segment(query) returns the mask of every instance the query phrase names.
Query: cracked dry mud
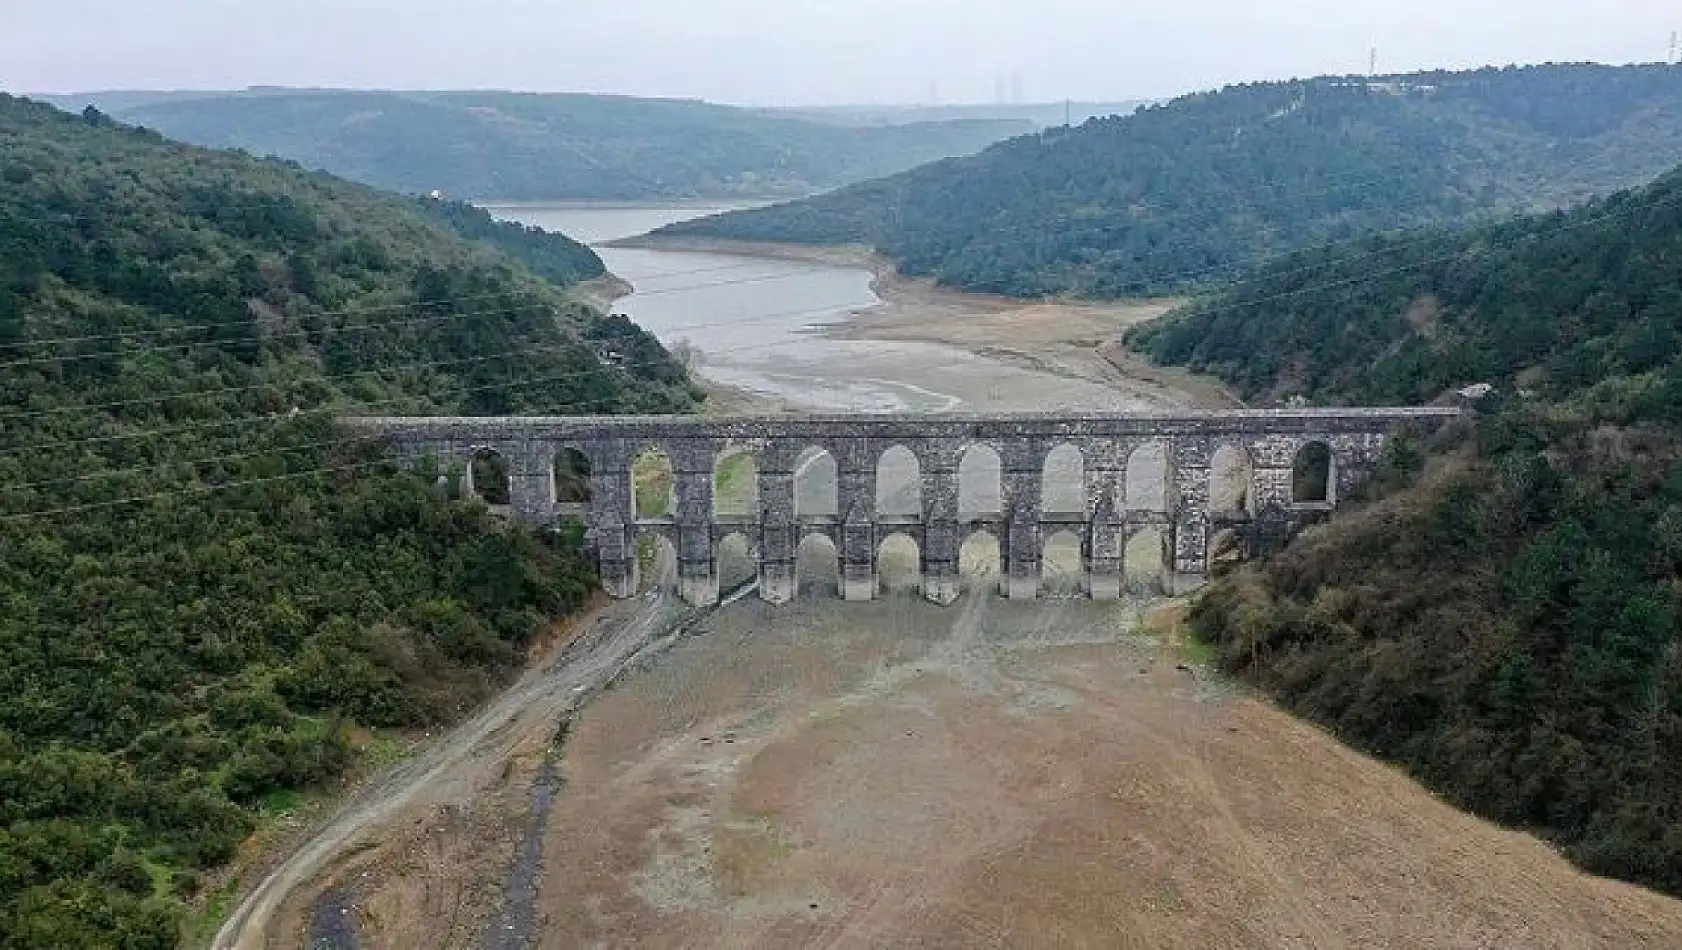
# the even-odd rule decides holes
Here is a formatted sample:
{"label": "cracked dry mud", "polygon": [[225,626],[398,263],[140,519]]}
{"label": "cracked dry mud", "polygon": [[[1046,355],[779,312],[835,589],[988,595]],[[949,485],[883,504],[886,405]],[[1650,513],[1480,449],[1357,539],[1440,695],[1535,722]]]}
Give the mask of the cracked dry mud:
{"label": "cracked dry mud", "polygon": [[972,596],[946,611],[908,598],[846,607],[811,600],[780,610],[748,602],[729,609],[643,674],[593,704],[577,722],[563,765],[569,781],[549,825],[534,947],[1148,947],[1152,948],[1405,947],[1621,948],[1682,946],[1682,905],[1632,888],[1585,877],[1535,840],[1461,815],[1398,774],[1240,691],[1181,668],[1178,652],[1147,635],[1138,608],[1067,601],[1032,606]]}

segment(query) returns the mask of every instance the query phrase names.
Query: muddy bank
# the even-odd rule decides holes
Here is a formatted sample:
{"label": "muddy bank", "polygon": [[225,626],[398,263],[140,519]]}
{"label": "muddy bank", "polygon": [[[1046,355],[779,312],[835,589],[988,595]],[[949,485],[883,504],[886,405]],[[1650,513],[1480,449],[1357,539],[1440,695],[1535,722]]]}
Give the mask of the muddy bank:
{"label": "muddy bank", "polygon": [[[1020,299],[955,291],[899,274],[892,262],[867,248],[856,246],[822,247],[691,238],[643,237],[612,242],[611,246],[740,256],[869,269],[881,306],[857,310],[845,321],[825,325],[819,332],[831,340],[940,345],[1051,379],[1096,384],[1116,393],[1127,404],[1166,408],[1237,408],[1243,403],[1218,381],[1179,370],[1157,367],[1119,344],[1120,336],[1130,327],[1160,317],[1180,301],[1169,299],[1104,302]],[[1028,378],[1000,380],[1001,391],[985,395],[1003,411],[1043,408],[1052,400]]]}
{"label": "muddy bank", "polygon": [[610,312],[616,302],[634,292],[634,286],[629,282],[615,275],[609,274],[602,277],[583,282],[572,289],[573,294],[594,308]]}

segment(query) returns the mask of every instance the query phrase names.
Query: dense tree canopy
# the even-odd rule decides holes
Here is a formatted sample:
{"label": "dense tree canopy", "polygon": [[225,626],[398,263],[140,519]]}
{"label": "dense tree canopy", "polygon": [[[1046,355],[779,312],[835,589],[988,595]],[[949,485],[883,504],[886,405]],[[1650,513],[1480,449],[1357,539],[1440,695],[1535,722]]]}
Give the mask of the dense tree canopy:
{"label": "dense tree canopy", "polygon": [[594,256],[565,240],[497,226],[464,208],[424,205],[276,163],[175,145],[153,134],[0,95],[0,602],[0,948],[172,946],[198,871],[228,859],[268,797],[333,779],[351,757],[353,726],[398,727],[447,721],[490,692],[546,623],[580,606],[591,589],[590,569],[573,539],[524,532],[437,488],[430,473],[405,473],[333,425],[337,412],[684,411],[694,399],[683,371],[641,330],[587,310],[550,281],[600,272]]}
{"label": "dense tree canopy", "polygon": [[1682,71],[1664,67],[1551,66],[1538,68],[1426,74],[1377,81],[1326,79],[1242,85],[1000,144],[975,157],[956,159],[802,201],[674,225],[663,233],[751,240],[872,245],[906,271],[962,288],[1023,296],[1068,294],[1110,297],[1175,292],[1232,280],[1257,261],[1291,250],[1397,228],[1471,218],[1501,210],[1538,210],[1647,181],[1669,168],[1682,146]]}
{"label": "dense tree canopy", "polygon": [[1682,895],[1682,491],[1682,172],[1647,187],[1594,202],[1571,212],[1531,216],[1466,232],[1426,232],[1296,255],[1133,335],[1132,343],[1158,359],[1218,373],[1255,398],[1349,404],[1427,401],[1470,383],[1494,384],[1476,420],[1423,444],[1407,439],[1395,446],[1375,500],[1272,558],[1217,582],[1196,606],[1195,621],[1220,646],[1226,664],[1353,741],[1410,767],[1427,782],[1474,811],[1548,835],[1586,867]]}
{"label": "dense tree canopy", "polygon": [[[417,194],[437,189],[474,200],[658,200],[798,195],[890,174],[950,156],[971,154],[999,140],[1033,129],[1028,121],[977,119],[852,127],[694,101],[493,92],[393,92],[271,89],[250,92],[181,97],[112,96],[112,115],[192,143],[285,157],[362,182]],[[70,96],[56,100],[66,108],[81,109],[86,102]]]}
{"label": "dense tree canopy", "polygon": [[[1682,355],[1682,173],[1674,173],[1643,189],[1615,194],[1569,211],[1527,217],[1463,232],[1429,231],[1388,236],[1296,254],[1261,269],[1229,290],[1195,302],[1132,334],[1129,341],[1161,362],[1181,364],[1226,378],[1249,397],[1281,401],[1297,396],[1324,403],[1413,403],[1434,400],[1447,390],[1485,382],[1564,399],[1604,381],[1610,387],[1665,371]],[[1667,395],[1653,395],[1652,411],[1662,416]]]}

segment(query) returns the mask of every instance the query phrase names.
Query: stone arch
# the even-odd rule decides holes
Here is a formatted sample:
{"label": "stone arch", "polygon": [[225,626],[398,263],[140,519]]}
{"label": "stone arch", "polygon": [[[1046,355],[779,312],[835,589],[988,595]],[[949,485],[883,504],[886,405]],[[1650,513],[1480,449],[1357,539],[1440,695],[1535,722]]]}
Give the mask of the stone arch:
{"label": "stone arch", "polygon": [[1208,556],[1209,571],[1212,576],[1218,576],[1228,572],[1237,565],[1243,563],[1248,557],[1247,545],[1241,532],[1233,528],[1227,528],[1216,532],[1210,537]]}
{"label": "stone arch", "polygon": [[1040,509],[1043,514],[1079,514],[1085,517],[1089,508],[1089,495],[1086,484],[1086,467],[1084,454],[1076,445],[1065,443],[1055,447],[1046,456],[1042,464]]}
{"label": "stone arch", "polygon": [[1213,454],[1210,469],[1210,512],[1220,514],[1239,514],[1253,511],[1254,462],[1249,452],[1244,446],[1222,445]]}
{"label": "stone arch", "polygon": [[900,444],[890,448],[879,457],[876,468],[875,495],[876,514],[880,518],[897,519],[920,518],[923,511],[920,461],[912,451]]}
{"label": "stone arch", "polygon": [[672,517],[676,514],[675,470],[672,460],[665,450],[658,446],[650,445],[645,447],[633,457],[631,464],[633,510],[637,519],[656,519]]}
{"label": "stone arch", "polygon": [[796,517],[817,517],[838,518],[840,514],[839,489],[839,469],[835,456],[826,449],[814,446],[805,450],[797,459],[794,471],[794,507]]}
{"label": "stone arch", "polygon": [[814,533],[806,536],[801,540],[796,552],[796,588],[798,596],[811,596],[833,599],[840,597],[840,556],[835,544],[826,534]]}
{"label": "stone arch", "polygon": [[982,530],[972,534],[961,545],[959,555],[959,574],[964,587],[971,590],[999,590],[1004,568],[1002,546],[997,536],[992,531]]}
{"label": "stone arch", "polygon": [[469,493],[492,507],[510,506],[512,499],[512,482],[511,469],[506,458],[494,448],[485,447],[475,449],[472,454],[467,471]]}
{"label": "stone arch", "polygon": [[722,538],[714,548],[715,569],[719,582],[719,590],[726,594],[733,592],[754,581],[758,573],[758,558],[754,546],[748,537],[740,532],[733,532]]}
{"label": "stone arch", "polygon": [[903,532],[896,532],[883,539],[877,547],[877,572],[880,590],[889,593],[919,590],[921,585],[921,556],[920,547],[914,538]]}
{"label": "stone arch", "polygon": [[1042,586],[1047,592],[1058,595],[1072,595],[1080,593],[1084,589],[1085,573],[1083,541],[1075,531],[1064,529],[1051,534],[1044,539],[1042,546]]}
{"label": "stone arch", "polygon": [[1335,504],[1337,477],[1335,456],[1328,444],[1322,441],[1312,441],[1303,445],[1295,456],[1292,473],[1292,499],[1294,504]]}
{"label": "stone arch", "polygon": [[1002,461],[999,451],[984,442],[967,446],[960,459],[958,474],[959,487],[958,509],[961,520],[972,520],[999,516],[1003,512]]}
{"label": "stone arch", "polygon": [[1169,480],[1170,472],[1168,447],[1164,442],[1154,441],[1140,446],[1130,454],[1125,473],[1125,490],[1126,506],[1130,511],[1168,512],[1169,508]]}
{"label": "stone arch", "polygon": [[637,536],[635,548],[638,593],[658,589],[671,593],[678,592],[677,570],[678,554],[674,542],[664,534],[656,532],[644,532]]}
{"label": "stone arch", "polygon": [[588,456],[575,446],[562,447],[556,454],[553,463],[553,488],[555,503],[562,505],[582,505],[590,503],[593,496],[592,478],[593,466]]}
{"label": "stone arch", "polygon": [[1125,583],[1128,590],[1137,593],[1156,593],[1161,591],[1164,573],[1170,560],[1166,550],[1166,534],[1160,527],[1150,526],[1136,531],[1129,537],[1125,551]]}
{"label": "stone arch", "polygon": [[759,512],[758,456],[746,447],[733,446],[723,449],[715,458],[712,472],[714,513],[715,518],[756,518]]}

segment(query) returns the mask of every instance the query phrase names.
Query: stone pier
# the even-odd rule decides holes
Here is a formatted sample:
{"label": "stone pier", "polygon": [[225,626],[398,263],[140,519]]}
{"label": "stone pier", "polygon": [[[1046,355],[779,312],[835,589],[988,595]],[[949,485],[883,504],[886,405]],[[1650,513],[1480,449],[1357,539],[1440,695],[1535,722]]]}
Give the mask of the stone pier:
{"label": "stone pier", "polygon": [[[1175,593],[1204,582],[1219,538],[1245,551],[1323,516],[1375,471],[1387,441],[1402,429],[1432,430],[1460,414],[1455,409],[1399,408],[1183,413],[887,416],[851,415],[728,418],[664,417],[356,418],[346,424],[383,435],[405,461],[432,457],[471,473],[473,458],[493,453],[508,462],[512,513],[531,524],[552,524],[571,514],[585,522],[606,592],[623,599],[639,590],[637,548],[651,538],[672,546],[677,556],[679,591],[691,604],[714,604],[719,596],[718,550],[725,537],[743,534],[757,562],[760,597],[781,604],[797,595],[800,545],[814,535],[828,538],[839,555],[839,593],[848,600],[870,600],[880,593],[880,547],[890,536],[905,535],[918,545],[923,595],[944,605],[958,598],[964,542],[983,532],[998,541],[1006,597],[1035,599],[1045,592],[1045,545],[1067,532],[1081,540],[1082,589],[1092,598],[1113,599],[1142,582]],[[908,515],[877,512],[879,470],[884,455],[897,447],[915,459],[920,512]],[[745,452],[754,458],[758,511],[725,517],[715,509],[715,476],[720,459]],[[660,517],[639,517],[631,471],[635,460],[652,449],[669,460],[675,503]],[[1084,509],[1051,510],[1047,503],[1049,457],[1067,446],[1080,453]],[[1000,500],[994,511],[960,512],[972,453],[987,453],[996,463],[996,481],[982,492]],[[815,511],[802,507],[802,466],[821,454],[833,459],[836,476],[831,497]],[[587,498],[561,498],[555,471],[557,456],[570,450],[589,463]],[[1241,461],[1241,507],[1215,510],[1216,455]],[[1304,459],[1319,457],[1318,484],[1303,485]],[[1162,564],[1145,579],[1132,559]],[[1158,458],[1157,471],[1140,476],[1142,458]]]}

